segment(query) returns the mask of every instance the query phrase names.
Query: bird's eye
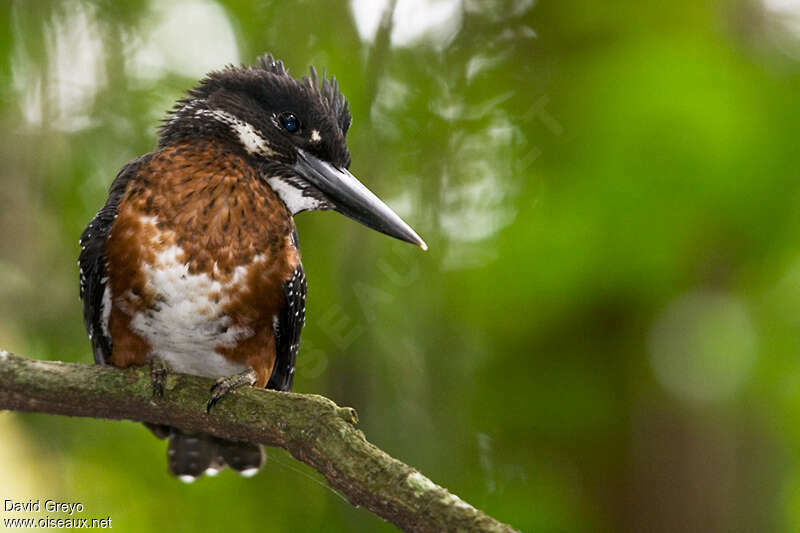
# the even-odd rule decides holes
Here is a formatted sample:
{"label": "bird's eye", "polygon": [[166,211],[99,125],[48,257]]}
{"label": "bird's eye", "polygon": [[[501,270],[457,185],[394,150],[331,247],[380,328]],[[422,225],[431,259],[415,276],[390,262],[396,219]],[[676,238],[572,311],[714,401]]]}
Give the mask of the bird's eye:
{"label": "bird's eye", "polygon": [[280,123],[283,128],[290,133],[294,133],[298,131],[300,127],[300,123],[298,118],[292,113],[282,113],[279,118]]}

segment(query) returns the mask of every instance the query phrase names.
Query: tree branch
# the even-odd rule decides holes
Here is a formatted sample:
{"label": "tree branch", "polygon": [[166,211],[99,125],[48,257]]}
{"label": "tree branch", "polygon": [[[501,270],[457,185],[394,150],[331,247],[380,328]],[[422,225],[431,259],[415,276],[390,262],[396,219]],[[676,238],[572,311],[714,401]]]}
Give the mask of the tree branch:
{"label": "tree branch", "polygon": [[13,410],[108,419],[123,419],[174,426],[185,430],[208,433],[227,439],[257,443],[284,448],[294,456],[317,470],[354,505],[363,506],[404,530],[425,532],[456,531],[511,532],[511,527],[495,520],[434,483],[414,469],[390,456],[367,441],[361,431],[355,428],[358,419],[354,409],[340,406],[322,396],[251,389],[240,390],[218,404],[210,415],[205,412],[205,405],[212,380],[180,374],[169,374],[163,398],[153,399],[148,368],[131,368],[123,370],[108,366],[30,360],[0,350],[0,410]]}

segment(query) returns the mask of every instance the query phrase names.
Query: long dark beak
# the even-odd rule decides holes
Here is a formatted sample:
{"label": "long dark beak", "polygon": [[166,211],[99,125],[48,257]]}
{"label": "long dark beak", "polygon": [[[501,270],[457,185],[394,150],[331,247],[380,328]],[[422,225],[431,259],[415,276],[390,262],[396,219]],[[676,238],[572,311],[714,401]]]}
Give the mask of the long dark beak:
{"label": "long dark beak", "polygon": [[360,182],[347,169],[340,169],[302,150],[298,150],[298,155],[294,170],[325,195],[332,204],[334,209],[342,214],[378,231],[401,240],[414,244],[427,251],[427,246],[417,233],[383,202]]}

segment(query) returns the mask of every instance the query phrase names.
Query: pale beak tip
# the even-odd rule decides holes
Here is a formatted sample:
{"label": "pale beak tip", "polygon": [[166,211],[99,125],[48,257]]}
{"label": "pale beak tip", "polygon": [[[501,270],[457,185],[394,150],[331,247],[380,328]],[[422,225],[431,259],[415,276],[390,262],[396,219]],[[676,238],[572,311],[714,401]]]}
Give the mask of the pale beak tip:
{"label": "pale beak tip", "polygon": [[424,251],[428,251],[428,247],[426,243],[424,241],[420,240],[420,243],[417,245]]}

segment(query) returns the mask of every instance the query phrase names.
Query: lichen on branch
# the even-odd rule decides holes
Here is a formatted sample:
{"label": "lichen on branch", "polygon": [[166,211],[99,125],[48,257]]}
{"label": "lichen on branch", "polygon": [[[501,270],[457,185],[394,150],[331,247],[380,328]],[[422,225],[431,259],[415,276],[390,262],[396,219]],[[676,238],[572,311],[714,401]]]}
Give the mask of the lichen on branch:
{"label": "lichen on branch", "polygon": [[460,499],[413,468],[390,456],[366,440],[362,432],[355,427],[358,420],[355,409],[339,406],[323,396],[243,388],[227,398],[207,414],[205,404],[212,379],[173,373],[168,376],[163,398],[153,398],[148,368],[119,369],[109,366],[31,360],[0,350],[0,409],[119,420],[123,419],[174,426],[184,430],[209,433],[225,439],[251,442],[284,448],[297,458],[317,470],[354,505],[362,506],[404,530],[424,532],[457,531],[510,532],[515,529],[494,519]]}

